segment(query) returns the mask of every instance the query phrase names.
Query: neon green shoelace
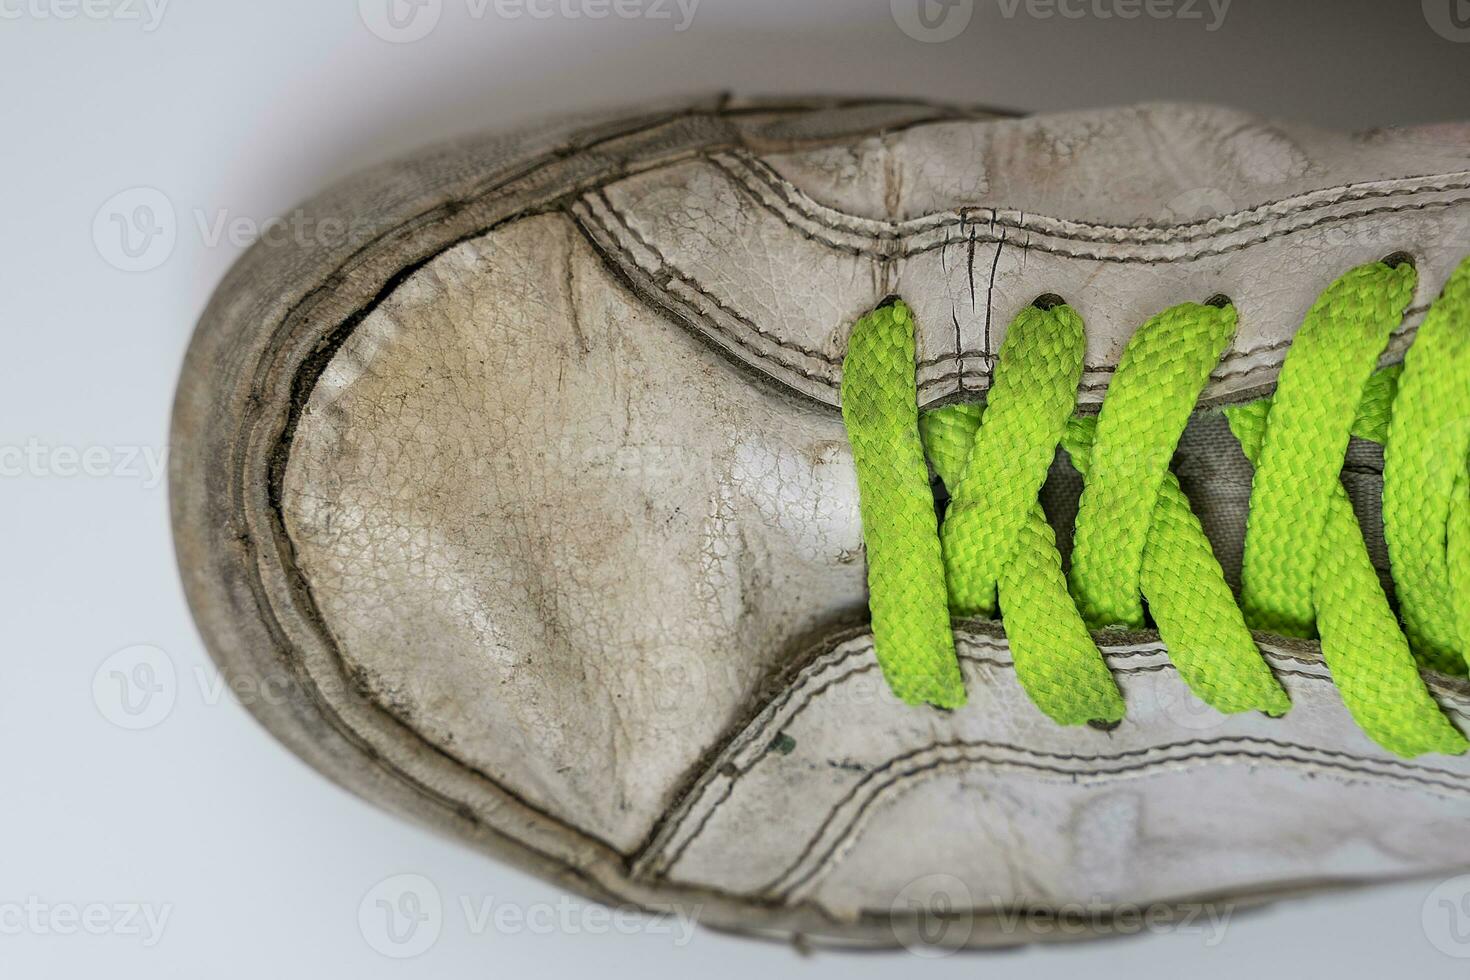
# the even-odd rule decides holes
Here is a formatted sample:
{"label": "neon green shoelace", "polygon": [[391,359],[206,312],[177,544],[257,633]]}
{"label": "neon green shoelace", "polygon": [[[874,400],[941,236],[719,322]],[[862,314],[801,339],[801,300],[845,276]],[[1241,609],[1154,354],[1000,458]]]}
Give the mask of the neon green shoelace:
{"label": "neon green shoelace", "polygon": [[[905,702],[957,708],[966,698],[950,617],[1000,618],[1021,684],[1039,709],[1060,724],[1113,723],[1125,716],[1124,700],[1094,640],[1094,630],[1154,627],[1192,693],[1222,713],[1284,714],[1291,705],[1250,632],[1319,639],[1324,658],[1352,718],[1379,744],[1400,756],[1463,752],[1468,744],[1431,698],[1419,668],[1465,675],[1470,649],[1470,262],[1466,259],[1429,310],[1402,365],[1374,370],[1414,294],[1416,273],[1410,264],[1371,263],[1345,274],[1318,297],[1291,345],[1272,397],[1224,409],[1231,429],[1254,468],[1239,599],[1233,592],[1169,463],[1205,384],[1236,331],[1236,311],[1228,302],[1178,305],[1153,317],[1132,335],[1096,416],[1075,415],[1084,351],[1084,323],[1070,306],[1041,300],[1018,313],[1004,337],[985,405],[965,404],[918,412],[914,322],[903,302],[883,306],[855,324],[844,366],[841,404],[857,468],[876,654],[889,687]],[[1383,518],[1398,605],[1397,616],[1381,585],[1339,475],[1351,435],[1384,445]],[[1039,495],[1059,445],[1083,477],[1070,569],[1065,571]],[[930,480],[930,465],[950,496],[941,525]]]}

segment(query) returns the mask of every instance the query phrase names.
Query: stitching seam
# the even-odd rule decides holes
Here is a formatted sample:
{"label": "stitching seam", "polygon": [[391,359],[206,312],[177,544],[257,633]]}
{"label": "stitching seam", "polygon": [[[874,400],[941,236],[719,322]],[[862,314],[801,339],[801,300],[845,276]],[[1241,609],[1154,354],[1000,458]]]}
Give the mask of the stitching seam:
{"label": "stitching seam", "polygon": [[[657,288],[660,278],[679,283],[704,302],[726,316],[736,324],[778,348],[818,361],[834,369],[840,367],[841,359],[786,340],[760,327],[712,295],[695,280],[672,266],[663,254],[642,238],[615,209],[608,205],[609,216],[641,247],[647,250],[662,267],[658,270],[649,270],[619,239],[618,231],[592,208],[583,205],[574,207],[573,216],[590,242],[620,264],[637,269]],[[758,360],[774,360],[778,366],[812,381],[836,388],[836,382],[831,376],[816,373],[756,348],[702,311],[696,311],[702,313],[710,331],[730,345]]]}
{"label": "stitching seam", "polygon": [[[709,292],[698,280],[674,266],[668,257],[632,226],[601,189],[594,194],[608,214],[606,219],[584,203],[576,207],[574,215],[590,239],[601,237],[599,244],[616,262],[638,268],[656,288],[660,278],[676,282],[735,323],[770,344],[840,371],[841,358],[785,339],[761,327]],[[1152,258],[1095,255],[1057,250],[1030,243],[1020,245],[1023,250],[1049,252],[1065,257],[1111,262],[1159,263],[1194,260],[1238,250],[1315,227],[1313,223],[1276,232],[1214,251],[1191,256]],[[711,331],[754,361],[774,362],[776,367],[836,391],[840,380],[826,374],[811,371],[756,347],[705,315]],[[1220,366],[1265,352],[1287,348],[1292,341],[1284,340],[1250,348],[1229,350],[1221,359]],[[988,359],[994,355],[969,349],[922,360],[915,365],[919,370],[967,358]],[[656,259],[661,269],[649,270],[619,239],[619,229]],[[1470,202],[1470,196],[1446,201],[1397,206],[1386,210],[1401,211],[1443,209]],[[1216,370],[1210,378],[1215,383],[1273,369],[1277,364],[1263,364],[1233,372]],[[920,390],[929,390],[945,382],[971,376],[964,370],[921,381]],[[1384,211],[1380,209],[1347,216],[1328,216],[1320,221],[1347,221]],[[972,240],[967,237],[928,246],[910,255]],[[1116,369],[1111,365],[1087,368],[1090,374],[1111,374]],[[1107,385],[1096,381],[1080,384],[1081,391],[1097,391]],[[847,246],[818,237],[813,241],[841,250]],[[1407,317],[1421,313],[1428,307],[1417,306],[1405,312]],[[1002,237],[994,237],[988,243],[1001,244]],[[807,233],[787,223],[795,233]],[[607,220],[617,221],[616,230]],[[602,236],[595,236],[589,231],[600,231]]]}
{"label": "stitching seam", "polygon": [[[1048,755],[1001,743],[960,741],[945,743],[935,742],[895,758],[870,771],[831,810],[806,845],[782,873],[757,892],[787,898],[797,889],[830,871],[843,848],[860,832],[864,819],[876,805],[891,795],[890,791],[923,776],[947,768],[963,768],[985,764],[1081,779],[1105,780],[1110,777],[1124,777],[1167,766],[1214,761],[1261,761],[1308,768],[1321,768],[1393,782],[1414,783],[1427,790],[1463,795],[1468,789],[1446,781],[1412,774],[1384,772],[1352,764],[1358,757],[1267,739],[1243,738],[1232,740],[1242,745],[1265,746],[1279,751],[1239,748],[1166,755],[1167,751],[1192,746],[1192,741],[1159,747],[1161,757],[1092,772],[1078,772],[1065,767],[1027,760],[1008,760],[985,755],[983,750],[1003,750],[1044,759]],[[807,873],[791,878],[814,853],[844,807],[861,799],[839,832]],[[887,781],[879,778],[924,754],[947,749],[959,750],[960,758],[938,759],[899,773]],[[1319,759],[1288,755],[1293,750],[1327,756]],[[1096,757],[1108,761],[1130,757],[1130,753]]]}
{"label": "stitching seam", "polygon": [[[995,227],[1040,234],[1063,241],[1144,246],[1178,244],[1236,233],[1276,220],[1341,205],[1405,196],[1470,190],[1470,181],[1463,172],[1386,179],[1383,183],[1444,181],[1420,186],[1375,187],[1365,182],[1318,189],[1196,222],[1173,225],[1154,223],[1125,225],[1085,222],[1033,214],[1028,224],[1024,210],[995,207],[965,207],[926,215],[900,223],[855,217],[817,202],[752,154],[736,150],[704,155],[706,159],[740,184],[757,191],[768,189],[794,213],[828,230],[884,241],[900,242],[942,229],[983,223]],[[1172,233],[1157,237],[1139,236],[1129,241],[1126,234],[1150,231]],[[1050,230],[1043,226],[1047,223],[1077,227],[1080,231]],[[745,167],[744,172],[731,165],[732,159]],[[1317,200],[1308,200],[1317,195],[1336,195]],[[977,221],[976,215],[989,216]]]}
{"label": "stitching seam", "polygon": [[[817,662],[763,712],[763,718],[735,739],[723,755],[729,757],[737,756],[752,743],[765,739],[767,744],[757,756],[744,766],[736,766],[721,795],[700,818],[692,833],[681,842],[674,851],[657,859],[656,864],[662,874],[675,865],[689,846],[701,835],[710,818],[733,793],[736,782],[766,759],[772,750],[768,735],[779,718],[782,729],[788,727],[823,694],[856,676],[876,669],[876,662],[857,666],[812,688],[802,689],[803,682],[872,652],[871,638],[866,638],[853,644],[839,654]],[[1280,742],[1282,746],[1340,756],[1348,760],[1422,772],[1428,770],[1394,759],[1377,759]],[[714,781],[704,780],[684,810],[685,818],[670,827],[667,839],[677,839],[681,827],[700,804]],[[1163,644],[1149,644],[1133,650],[1106,653],[1108,660],[1167,655]],[[983,657],[968,651],[959,651],[960,660],[1003,668],[1014,667],[1013,660]],[[1470,699],[1441,691],[1437,700],[1451,707],[1464,718],[1470,707]],[[1270,661],[1307,664],[1325,671],[1325,665],[1264,648],[1261,653]],[[1002,644],[984,636],[968,636],[961,639],[962,643],[999,653],[1008,649]],[[1177,668],[1169,662],[1153,666],[1114,669],[1114,674],[1137,674]],[[1330,683],[1330,676],[1324,673],[1285,669],[1276,673]],[[789,716],[782,717],[783,710],[798,696],[802,700]],[[1050,754],[1055,758],[1088,759],[1092,756]],[[1131,750],[1137,754],[1152,750]]]}

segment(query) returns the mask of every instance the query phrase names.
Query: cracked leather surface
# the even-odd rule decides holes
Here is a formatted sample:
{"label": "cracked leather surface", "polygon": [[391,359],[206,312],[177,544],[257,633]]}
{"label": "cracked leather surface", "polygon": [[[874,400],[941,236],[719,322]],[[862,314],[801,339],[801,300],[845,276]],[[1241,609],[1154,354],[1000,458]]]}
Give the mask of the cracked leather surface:
{"label": "cracked leather surface", "polygon": [[[620,177],[450,248],[405,279],[347,337],[310,393],[285,464],[281,512],[299,569],[341,658],[375,700],[438,750],[629,857],[636,874],[777,902],[814,902],[837,916],[884,909],[912,878],[942,869],[963,879],[979,901],[1146,900],[1294,881],[1381,876],[1470,863],[1470,850],[1451,830],[1466,814],[1470,769],[1461,759],[1398,763],[1373,746],[1348,720],[1315,654],[1290,648],[1273,657],[1297,704],[1285,721],[1195,713],[1165,656],[1140,644],[1111,651],[1131,713],[1116,732],[1058,728],[1034,711],[1007,668],[1004,642],[978,630],[964,643],[971,706],[950,716],[886,701],[860,634],[824,651],[791,678],[812,644],[864,617],[862,542],[850,452],[834,405],[847,328],[887,294],[902,294],[918,314],[921,399],[931,403],[982,391],[1009,316],[1040,293],[1059,292],[1084,314],[1090,342],[1083,403],[1100,399],[1112,363],[1136,325],[1167,305],[1226,292],[1241,310],[1241,332],[1206,395],[1225,400],[1268,386],[1302,314],[1320,289],[1349,267],[1403,249],[1420,268],[1419,312],[1470,245],[1470,129],[1448,128],[1353,137],[1280,127],[1221,110],[1161,106],[1014,120],[923,123],[800,150],[721,149]],[[1242,491],[1202,461],[1186,485],[1212,532],[1239,540]],[[1465,691],[1451,683],[1439,692],[1459,723]],[[1420,314],[1412,313],[1391,349],[1401,353]]]}
{"label": "cracked leather surface", "polygon": [[781,660],[787,640],[813,630],[836,612],[855,614],[864,602],[855,480],[840,419],[814,406],[794,403],[731,372],[685,333],[642,308],[614,284],[566,216],[544,216],[451,250],[363,322],[319,382],[300,426],[287,475],[287,522],[315,596],[347,659],[364,670],[376,692],[427,738],[547,809],[594,816],[587,829],[625,850],[640,841],[687,769],[733,723],[758,684]]}

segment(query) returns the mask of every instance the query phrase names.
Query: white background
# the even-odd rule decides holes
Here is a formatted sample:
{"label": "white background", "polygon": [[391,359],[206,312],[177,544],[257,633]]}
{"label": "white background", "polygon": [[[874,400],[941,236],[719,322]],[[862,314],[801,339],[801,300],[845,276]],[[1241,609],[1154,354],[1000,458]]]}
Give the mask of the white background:
{"label": "white background", "polygon": [[[442,137],[592,106],[731,87],[743,93],[898,93],[1037,110],[1165,98],[1211,100],[1325,125],[1365,127],[1453,118],[1470,110],[1470,42],[1447,26],[1450,1],[1234,0],[1221,23],[1203,0],[1196,16],[1117,18],[1128,0],[1063,0],[1071,18],[1047,4],[976,0],[968,28],[946,43],[921,43],[899,31],[888,0],[701,0],[686,30],[673,18],[571,18],[540,0],[549,17],[505,17],[470,0],[440,0],[437,26],[415,43],[391,43],[368,30],[356,0],[170,0],[157,20],[141,0],[0,0],[0,202],[0,452],[0,608],[6,625],[0,703],[4,798],[0,800],[0,974],[6,977],[629,976],[876,976],[922,968],[932,976],[1074,976],[1465,975],[1470,951],[1470,907],[1458,914],[1459,941],[1427,881],[1305,902],[1232,919],[1220,944],[1201,931],[930,963],[899,956],[801,957],[790,949],[701,933],[683,947],[669,934],[592,935],[583,905],[570,908],[571,928],[474,930],[460,907],[556,908],[560,892],[382,814],[305,769],[217,687],[176,582],[163,487],[150,469],[163,449],[176,370],[195,318],[243,242],[215,235],[223,221],[247,232],[335,178]],[[398,961],[377,953],[358,927],[359,905],[379,881],[403,873],[426,876],[446,907],[438,940],[416,960]],[[150,271],[121,272],[105,202],[136,187],[153,188],[175,211],[176,240],[139,258]],[[140,643],[165,693],[157,723],[135,732],[116,725],[108,678]],[[138,904],[167,917],[160,937],[117,917]],[[91,905],[97,932],[67,918]],[[599,0],[568,0],[572,12],[597,12]]]}

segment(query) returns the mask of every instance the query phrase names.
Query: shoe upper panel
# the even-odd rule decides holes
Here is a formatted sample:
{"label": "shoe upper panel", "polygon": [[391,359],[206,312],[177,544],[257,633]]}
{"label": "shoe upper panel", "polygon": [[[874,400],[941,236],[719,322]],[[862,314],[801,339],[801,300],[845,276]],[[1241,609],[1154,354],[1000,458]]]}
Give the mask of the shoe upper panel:
{"label": "shoe upper panel", "polygon": [[295,433],[285,483],[285,519],[300,568],[342,657],[387,707],[424,738],[535,803],[626,849],[641,838],[687,770],[735,719],[793,639],[840,615],[859,616],[864,599],[860,525],[849,449],[836,414],[751,381],[691,336],[645,308],[607,273],[571,220],[549,214],[457,246],[415,274],[356,329],[317,384]]}

